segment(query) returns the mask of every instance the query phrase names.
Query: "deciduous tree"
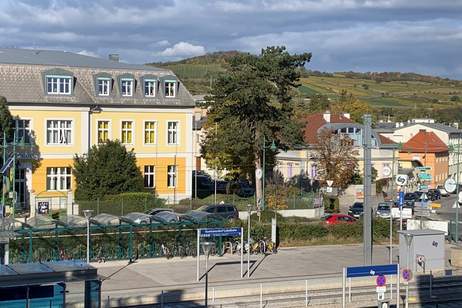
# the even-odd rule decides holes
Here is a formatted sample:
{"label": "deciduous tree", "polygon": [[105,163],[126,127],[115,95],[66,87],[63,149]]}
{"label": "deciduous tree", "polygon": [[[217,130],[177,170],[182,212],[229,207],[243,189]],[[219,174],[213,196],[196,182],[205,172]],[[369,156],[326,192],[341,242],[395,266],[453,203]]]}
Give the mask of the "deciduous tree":
{"label": "deciduous tree", "polygon": [[139,169],[136,164],[136,159],[133,151],[127,151],[125,147],[118,141],[108,141],[107,143],[97,146],[93,146],[89,151],[87,155],[74,157],[74,168],[73,172],[77,184],[76,193],[76,200],[93,200],[107,195],[111,195],[128,192],[138,192],[143,191],[143,178]]}

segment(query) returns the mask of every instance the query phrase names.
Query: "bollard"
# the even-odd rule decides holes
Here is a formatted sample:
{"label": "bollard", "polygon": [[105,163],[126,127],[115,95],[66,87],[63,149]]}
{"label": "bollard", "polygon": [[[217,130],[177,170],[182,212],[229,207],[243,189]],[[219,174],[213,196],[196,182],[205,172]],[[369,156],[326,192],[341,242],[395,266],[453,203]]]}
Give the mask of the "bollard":
{"label": "bollard", "polygon": [[107,296],[107,300],[106,307],[111,307],[110,302],[110,296]]}
{"label": "bollard", "polygon": [[262,288],[262,284],[260,284],[260,308],[263,308],[263,297]]}
{"label": "bollard", "polygon": [[308,307],[308,282],[309,281],[305,280],[305,307]]}

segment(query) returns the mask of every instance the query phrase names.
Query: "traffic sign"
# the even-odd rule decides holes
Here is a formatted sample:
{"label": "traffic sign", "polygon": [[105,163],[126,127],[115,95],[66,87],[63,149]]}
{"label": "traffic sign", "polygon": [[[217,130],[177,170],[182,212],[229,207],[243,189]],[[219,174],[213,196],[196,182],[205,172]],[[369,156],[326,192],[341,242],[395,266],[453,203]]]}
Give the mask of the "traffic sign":
{"label": "traffic sign", "polygon": [[456,190],[457,186],[457,185],[456,181],[452,178],[448,178],[445,182],[444,184],[444,188],[448,193],[452,193]]}
{"label": "traffic sign", "polygon": [[256,169],[256,175],[257,179],[261,179],[262,177],[262,170],[263,169],[260,168]]}
{"label": "traffic sign", "polygon": [[426,171],[431,170],[431,167],[429,166],[420,166],[416,167],[417,170],[422,171]]}
{"label": "traffic sign", "polygon": [[386,287],[385,285],[383,286],[377,286],[376,288],[376,292],[380,294],[384,294],[386,291]]}
{"label": "traffic sign", "polygon": [[383,275],[378,275],[376,279],[376,286],[378,287],[382,287],[386,285],[386,277]]}
{"label": "traffic sign", "polygon": [[432,175],[428,173],[418,173],[418,177],[422,180],[429,180],[429,182],[432,178]]}
{"label": "traffic sign", "polygon": [[408,175],[404,174],[398,174],[396,177],[395,181],[397,185],[403,186],[407,184],[408,179]]}
{"label": "traffic sign", "polygon": [[420,184],[419,186],[419,190],[422,191],[423,191],[427,192],[428,190],[428,185],[424,184]]}
{"label": "traffic sign", "polygon": [[389,166],[385,166],[382,168],[382,172],[383,176],[387,177],[391,175],[392,171],[390,167]]}
{"label": "traffic sign", "polygon": [[404,197],[405,193],[402,191],[400,191],[398,197],[398,203],[401,208],[404,204]]}
{"label": "traffic sign", "polygon": [[328,186],[331,187],[333,184],[333,180],[328,180],[326,181]]}
{"label": "traffic sign", "polygon": [[402,272],[402,276],[404,280],[409,281],[412,279],[412,271],[409,269],[404,269]]}
{"label": "traffic sign", "polygon": [[238,228],[210,228],[200,229],[200,237],[214,237],[221,236],[236,237],[241,236],[241,229],[240,227]]}
{"label": "traffic sign", "polygon": [[347,267],[346,272],[346,277],[348,278],[361,277],[371,276],[386,275],[394,275],[398,273],[398,265],[396,264],[388,264],[386,265],[377,265],[365,266],[351,267]]}

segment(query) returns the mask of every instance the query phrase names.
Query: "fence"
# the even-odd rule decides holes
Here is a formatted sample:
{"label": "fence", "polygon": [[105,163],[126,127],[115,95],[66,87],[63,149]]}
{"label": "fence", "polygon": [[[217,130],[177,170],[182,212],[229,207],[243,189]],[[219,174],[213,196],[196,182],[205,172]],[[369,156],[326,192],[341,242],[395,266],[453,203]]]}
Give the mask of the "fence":
{"label": "fence", "polygon": [[163,207],[164,203],[162,199],[151,197],[137,198],[133,198],[129,196],[118,196],[113,198],[103,199],[98,198],[95,200],[80,200],[75,202],[78,204],[79,210],[79,214],[82,215],[83,211],[88,209],[93,211],[94,215],[97,215],[101,213],[105,213],[113,215],[122,216],[127,214],[131,212],[145,212],[153,208],[159,207]]}

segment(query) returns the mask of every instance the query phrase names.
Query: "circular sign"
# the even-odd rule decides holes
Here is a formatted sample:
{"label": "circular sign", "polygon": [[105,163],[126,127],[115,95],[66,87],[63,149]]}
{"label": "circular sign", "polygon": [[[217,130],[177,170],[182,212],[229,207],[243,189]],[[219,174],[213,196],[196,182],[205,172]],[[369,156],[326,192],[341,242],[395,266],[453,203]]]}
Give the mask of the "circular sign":
{"label": "circular sign", "polygon": [[390,176],[392,171],[390,167],[389,166],[385,166],[382,168],[382,172],[383,176],[387,177]]}
{"label": "circular sign", "polygon": [[445,181],[444,185],[444,189],[449,193],[453,193],[456,189],[457,185],[455,180],[453,178],[449,178]]}
{"label": "circular sign", "polygon": [[382,287],[386,285],[386,277],[383,275],[378,275],[376,278],[376,286],[378,287]]}
{"label": "circular sign", "polygon": [[409,281],[412,279],[412,273],[410,269],[404,269],[402,272],[402,276],[404,280]]}
{"label": "circular sign", "polygon": [[262,169],[258,168],[260,169],[256,169],[256,177],[259,179],[263,178],[262,177]]}
{"label": "circular sign", "polygon": [[459,191],[458,198],[458,202],[461,203],[462,203],[462,190],[460,193]]}

